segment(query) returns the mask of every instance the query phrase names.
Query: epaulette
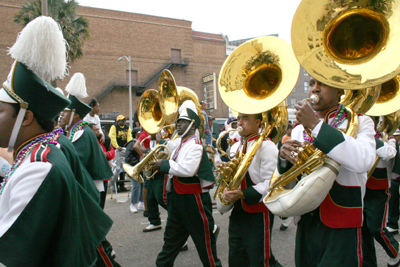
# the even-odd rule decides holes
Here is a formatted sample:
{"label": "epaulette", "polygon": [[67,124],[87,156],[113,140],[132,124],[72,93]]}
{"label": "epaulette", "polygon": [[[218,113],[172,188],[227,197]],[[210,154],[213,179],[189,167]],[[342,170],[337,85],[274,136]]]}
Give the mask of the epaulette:
{"label": "epaulette", "polygon": [[48,162],[47,157],[48,153],[52,150],[51,149],[48,145],[42,144],[39,144],[35,145],[30,155],[31,161],[32,162]]}

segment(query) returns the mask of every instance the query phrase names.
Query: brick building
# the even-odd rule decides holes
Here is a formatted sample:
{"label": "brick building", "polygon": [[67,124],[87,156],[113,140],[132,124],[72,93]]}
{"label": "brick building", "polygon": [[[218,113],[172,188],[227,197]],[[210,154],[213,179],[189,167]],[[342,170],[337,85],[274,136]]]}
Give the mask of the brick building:
{"label": "brick building", "polygon": [[[132,94],[133,110],[136,110],[140,93],[147,89],[157,89],[160,72],[165,68],[169,69],[174,76],[178,86],[184,86],[193,89],[200,99],[208,98],[210,114],[215,117],[228,117],[228,108],[222,101],[217,90],[217,79],[221,67],[226,57],[225,48],[225,40],[218,34],[197,32],[192,30],[190,21],[117,11],[86,7],[78,7],[77,13],[90,21],[91,37],[85,44],[83,57],[70,65],[70,76],[61,81],[57,81],[57,86],[64,89],[73,73],[82,72],[85,76],[89,96],[87,102],[93,97],[98,98],[101,105],[101,112],[104,118],[111,119],[120,113],[128,117],[129,111],[128,91],[129,79],[129,66],[127,60],[117,61],[121,56],[131,56],[132,68]],[[7,49],[15,42],[17,34],[23,28],[12,21],[14,16],[18,12],[25,0],[2,0],[0,4],[0,24],[2,28],[2,37],[0,41],[0,79],[5,80],[7,76],[13,61],[7,54]]]}
{"label": "brick building", "polygon": [[[70,65],[70,76],[56,83],[60,88],[64,88],[73,74],[80,71],[85,75],[89,96],[86,101],[94,97],[100,100],[102,119],[113,119],[119,114],[129,115],[128,87],[129,83],[129,66],[127,60],[117,61],[121,56],[131,56],[132,68],[131,74],[133,110],[136,110],[141,92],[147,89],[157,89],[159,75],[164,68],[168,68],[173,74],[178,86],[184,86],[193,89],[200,100],[205,100],[209,103],[208,112],[214,117],[228,117],[229,109],[223,102],[218,92],[217,82],[220,69],[226,57],[236,47],[249,39],[231,41],[225,36],[217,34],[198,32],[192,30],[190,21],[125,12],[87,7],[78,7],[77,14],[86,17],[90,22],[91,37],[85,44],[83,57]],[[1,0],[0,5],[0,24],[2,28],[2,37],[0,41],[0,79],[5,80],[13,61],[7,54],[7,49],[15,42],[17,34],[23,27],[13,22],[14,15],[18,13],[25,0]],[[290,109],[299,100],[304,99],[307,93],[309,76],[302,68],[295,88],[286,101]]]}

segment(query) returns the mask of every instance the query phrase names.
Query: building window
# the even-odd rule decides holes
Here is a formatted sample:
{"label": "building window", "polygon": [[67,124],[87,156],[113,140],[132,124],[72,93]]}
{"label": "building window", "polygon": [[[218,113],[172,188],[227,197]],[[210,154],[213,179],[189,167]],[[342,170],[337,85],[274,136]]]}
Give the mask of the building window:
{"label": "building window", "polygon": [[171,62],[174,63],[182,63],[181,56],[181,50],[179,49],[171,49]]}
{"label": "building window", "polygon": [[304,82],[304,93],[308,93],[308,86],[309,86],[308,82]]}
{"label": "building window", "polygon": [[292,97],[291,100],[291,108],[294,108],[294,106],[296,103],[296,99]]}
{"label": "building window", "polygon": [[[131,84],[132,86],[136,86],[139,84],[137,83],[138,75],[137,70],[131,70]],[[129,87],[129,70],[126,70],[126,83]]]}
{"label": "building window", "polygon": [[309,76],[309,75],[303,68],[303,72],[304,76]]}

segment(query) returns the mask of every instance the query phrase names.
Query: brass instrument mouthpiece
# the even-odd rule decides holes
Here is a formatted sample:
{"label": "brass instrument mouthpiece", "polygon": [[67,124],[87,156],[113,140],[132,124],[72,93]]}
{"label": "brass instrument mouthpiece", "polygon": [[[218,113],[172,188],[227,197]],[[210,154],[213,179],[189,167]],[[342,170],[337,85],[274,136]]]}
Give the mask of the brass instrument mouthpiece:
{"label": "brass instrument mouthpiece", "polygon": [[313,95],[310,96],[310,98],[307,98],[302,101],[307,101],[313,104],[315,104],[319,102],[319,98],[318,95],[313,94]]}
{"label": "brass instrument mouthpiece", "polygon": [[239,126],[239,127],[236,128],[237,132],[240,133],[243,131],[243,128]]}

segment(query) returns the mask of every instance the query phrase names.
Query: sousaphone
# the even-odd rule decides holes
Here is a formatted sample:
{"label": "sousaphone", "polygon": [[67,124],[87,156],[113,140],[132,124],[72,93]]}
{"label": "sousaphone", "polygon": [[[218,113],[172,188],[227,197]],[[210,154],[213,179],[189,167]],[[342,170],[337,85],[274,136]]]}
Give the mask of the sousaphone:
{"label": "sousaphone", "polygon": [[287,127],[288,118],[285,100],[296,85],[300,70],[300,66],[295,58],[289,43],[282,39],[270,36],[254,38],[242,44],[227,58],[221,69],[219,80],[219,92],[226,105],[237,112],[245,114],[256,114],[263,113],[263,130],[245,154],[240,152],[225,166],[221,166],[218,171],[220,172],[218,184],[214,197],[217,201],[217,208],[222,214],[232,208],[233,203],[226,203],[222,196],[224,189],[233,190],[239,187],[257,151],[266,137],[268,137],[275,141],[282,137]]}
{"label": "sousaphone", "polygon": [[294,52],[300,64],[309,74],[322,83],[338,88],[347,89],[361,89],[379,85],[393,78],[400,73],[400,25],[399,21],[400,15],[400,1],[377,1],[367,0],[361,1],[351,0],[343,1],[329,0],[309,1],[303,0],[298,7],[292,22],[291,38]]}

